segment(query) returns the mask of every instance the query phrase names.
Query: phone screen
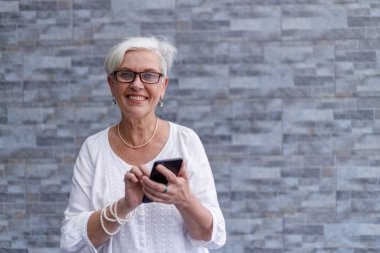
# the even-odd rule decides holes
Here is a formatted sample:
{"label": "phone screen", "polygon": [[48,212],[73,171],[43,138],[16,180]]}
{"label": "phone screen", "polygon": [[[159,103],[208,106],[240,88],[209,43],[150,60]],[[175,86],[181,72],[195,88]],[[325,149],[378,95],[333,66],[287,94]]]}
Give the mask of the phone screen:
{"label": "phone screen", "polygon": [[[175,159],[158,160],[154,162],[152,170],[150,174],[150,179],[154,181],[159,183],[166,184],[168,183],[166,178],[162,174],[157,171],[156,167],[160,164],[164,166],[171,171],[177,176],[181,167],[183,160],[182,158],[173,158]],[[142,202],[147,203],[152,202],[149,198],[144,195]]]}

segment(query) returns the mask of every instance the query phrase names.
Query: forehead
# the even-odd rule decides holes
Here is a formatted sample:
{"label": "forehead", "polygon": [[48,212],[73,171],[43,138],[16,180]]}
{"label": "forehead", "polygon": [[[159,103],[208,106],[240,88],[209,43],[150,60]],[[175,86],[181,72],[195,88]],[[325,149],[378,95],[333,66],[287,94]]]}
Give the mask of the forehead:
{"label": "forehead", "polygon": [[130,68],[136,71],[139,71],[147,69],[161,70],[161,59],[158,55],[158,54],[150,50],[143,49],[139,49],[137,50],[133,50],[127,51],[124,55],[120,68]]}

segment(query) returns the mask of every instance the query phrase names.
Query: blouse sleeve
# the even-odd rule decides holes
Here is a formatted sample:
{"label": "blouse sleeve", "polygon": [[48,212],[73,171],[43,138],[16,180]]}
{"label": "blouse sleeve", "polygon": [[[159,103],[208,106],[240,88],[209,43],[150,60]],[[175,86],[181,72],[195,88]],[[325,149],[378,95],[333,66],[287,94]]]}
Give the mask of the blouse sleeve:
{"label": "blouse sleeve", "polygon": [[71,187],[69,202],[68,206],[64,213],[64,217],[63,224],[61,228],[61,248],[66,252],[77,252],[83,253],[98,252],[92,244],[87,235],[87,221],[93,212],[90,207],[90,203],[91,181],[92,181],[94,168],[90,154],[88,140],[86,140],[80,151],[75,164]]}
{"label": "blouse sleeve", "polygon": [[188,231],[186,231],[186,235],[191,244],[195,247],[204,247],[210,249],[214,249],[222,247],[225,243],[226,239],[225,221],[218,202],[217,197],[214,180],[209,162],[202,144],[201,141],[196,133],[190,129],[186,129],[180,132],[180,139],[181,151],[186,163],[190,179],[190,188],[193,194],[198,198],[205,208],[209,210],[213,219],[212,238],[208,241],[196,240],[191,237]]}

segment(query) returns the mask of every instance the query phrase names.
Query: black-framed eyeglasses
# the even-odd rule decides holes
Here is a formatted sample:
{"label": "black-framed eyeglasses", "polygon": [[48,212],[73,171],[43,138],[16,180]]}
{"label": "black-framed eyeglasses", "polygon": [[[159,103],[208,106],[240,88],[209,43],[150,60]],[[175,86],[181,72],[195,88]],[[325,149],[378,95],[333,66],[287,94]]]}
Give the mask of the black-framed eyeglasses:
{"label": "black-framed eyeglasses", "polygon": [[123,83],[132,83],[135,79],[137,75],[139,75],[141,82],[147,84],[154,84],[159,82],[160,77],[164,76],[163,75],[162,73],[152,72],[149,71],[145,72],[135,72],[128,70],[120,70],[113,72],[113,73],[117,81]]}

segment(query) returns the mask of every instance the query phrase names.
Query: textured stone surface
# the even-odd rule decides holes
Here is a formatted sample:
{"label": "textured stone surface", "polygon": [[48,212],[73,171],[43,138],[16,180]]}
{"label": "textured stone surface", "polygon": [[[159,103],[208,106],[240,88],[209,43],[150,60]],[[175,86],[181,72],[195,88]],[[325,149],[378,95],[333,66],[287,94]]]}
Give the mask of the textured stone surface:
{"label": "textured stone surface", "polygon": [[64,209],[67,205],[72,169],[79,147],[86,137],[118,121],[119,113],[112,104],[102,65],[104,57],[109,47],[127,35],[164,35],[175,42],[180,51],[173,69],[164,108],[157,111],[162,117],[193,128],[201,137],[212,165],[221,206],[226,218],[228,237],[227,245],[216,252],[295,253],[357,253],[380,252],[380,108],[379,61],[380,45],[380,4],[378,0],[219,0],[204,1],[162,0],[137,1],[127,0],[47,0],[41,1],[1,0],[0,8],[0,253],[30,253],[59,252],[60,227]]}

